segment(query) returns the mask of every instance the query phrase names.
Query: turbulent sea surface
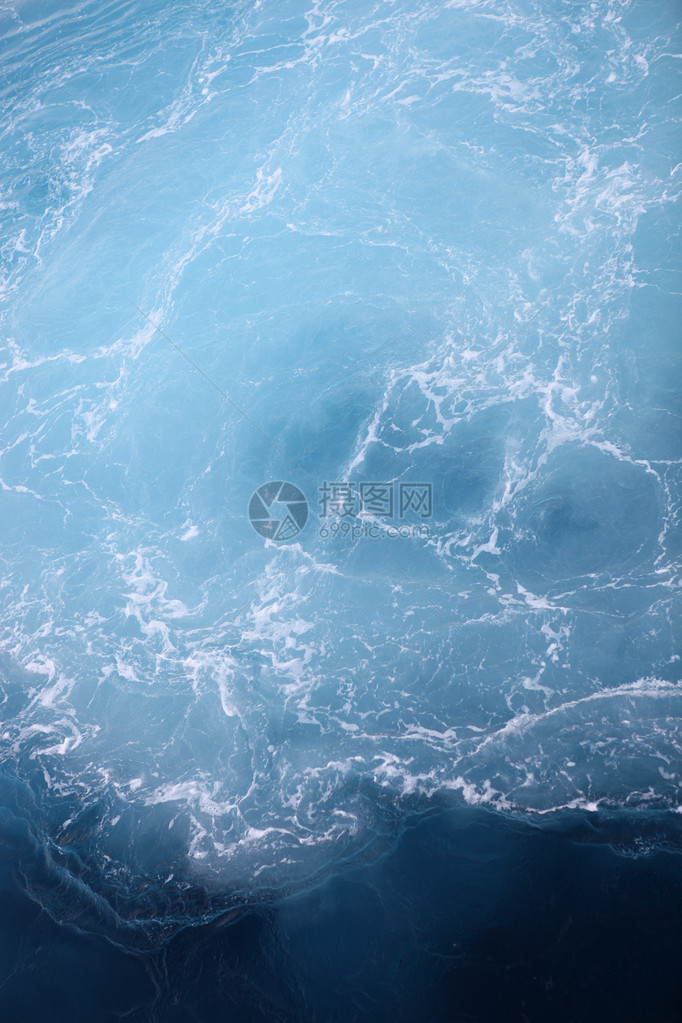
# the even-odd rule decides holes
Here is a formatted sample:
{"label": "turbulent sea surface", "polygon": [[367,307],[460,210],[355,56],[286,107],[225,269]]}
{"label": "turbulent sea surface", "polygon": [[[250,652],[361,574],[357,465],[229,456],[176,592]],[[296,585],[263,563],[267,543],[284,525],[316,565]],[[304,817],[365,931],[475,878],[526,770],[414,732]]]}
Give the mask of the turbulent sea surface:
{"label": "turbulent sea surface", "polygon": [[[1,0],[0,38],[0,1018],[11,1021],[406,1021],[671,1023],[682,1018],[682,761],[681,736],[682,266],[680,254],[682,12],[677,2],[634,0]],[[273,525],[253,514],[255,490],[261,491]]]}

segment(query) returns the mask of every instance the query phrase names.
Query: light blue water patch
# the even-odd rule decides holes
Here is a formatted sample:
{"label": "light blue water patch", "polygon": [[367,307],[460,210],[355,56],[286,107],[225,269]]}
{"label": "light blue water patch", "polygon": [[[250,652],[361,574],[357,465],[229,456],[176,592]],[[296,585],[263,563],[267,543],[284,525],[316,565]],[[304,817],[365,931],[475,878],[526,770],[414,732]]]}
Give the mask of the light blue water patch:
{"label": "light blue water patch", "polygon": [[[205,912],[205,903],[173,901],[188,885],[233,891],[298,883],[359,850],[376,851],[406,806],[437,796],[517,812],[628,804],[680,811],[680,488],[679,201],[682,159],[673,120],[679,106],[679,19],[676,5],[635,2],[341,2],[60,3],[50,9],[16,0],[0,12],[4,118],[1,134],[2,431],[0,446],[3,755],[7,771],[27,792],[19,817],[62,869],[128,921],[153,912],[171,926]],[[295,483],[310,503],[306,528],[285,543],[266,543],[247,520],[252,492],[270,480]],[[392,511],[320,517],[323,484],[389,485]],[[431,514],[399,507],[402,486],[429,485]]]}

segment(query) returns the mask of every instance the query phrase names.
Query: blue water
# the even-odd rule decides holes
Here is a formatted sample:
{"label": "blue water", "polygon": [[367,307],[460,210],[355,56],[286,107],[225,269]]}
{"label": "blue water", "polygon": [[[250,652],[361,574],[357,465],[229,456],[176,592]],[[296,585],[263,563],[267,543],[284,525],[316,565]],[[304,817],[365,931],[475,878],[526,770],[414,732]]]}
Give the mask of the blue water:
{"label": "blue water", "polygon": [[[574,1020],[675,1020],[682,1007],[675,971],[682,904],[681,392],[679,199],[682,184],[680,10],[676,2],[525,0],[199,0],[170,3],[9,0],[0,6],[0,796],[0,1006],[8,1019],[217,1020]],[[259,490],[274,521],[248,519]],[[393,506],[358,501],[362,486]],[[419,486],[424,503],[402,503]]]}

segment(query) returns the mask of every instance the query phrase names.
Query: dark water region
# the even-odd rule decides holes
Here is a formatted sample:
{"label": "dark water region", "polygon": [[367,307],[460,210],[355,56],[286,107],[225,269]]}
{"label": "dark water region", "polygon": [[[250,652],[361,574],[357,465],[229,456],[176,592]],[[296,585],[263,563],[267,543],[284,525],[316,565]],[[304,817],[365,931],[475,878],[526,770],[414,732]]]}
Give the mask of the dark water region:
{"label": "dark water region", "polygon": [[666,812],[578,812],[523,818],[479,808],[436,809],[411,819],[381,859],[364,865],[352,863],[311,890],[231,912],[204,926],[186,928],[153,954],[131,953],[107,940],[56,924],[28,895],[3,842],[0,879],[1,897],[0,1019],[9,1023],[88,1023],[121,1020],[150,1023],[314,1023],[451,1021],[455,1023],[609,1023],[676,1023],[682,1019],[682,869],[682,817]]}

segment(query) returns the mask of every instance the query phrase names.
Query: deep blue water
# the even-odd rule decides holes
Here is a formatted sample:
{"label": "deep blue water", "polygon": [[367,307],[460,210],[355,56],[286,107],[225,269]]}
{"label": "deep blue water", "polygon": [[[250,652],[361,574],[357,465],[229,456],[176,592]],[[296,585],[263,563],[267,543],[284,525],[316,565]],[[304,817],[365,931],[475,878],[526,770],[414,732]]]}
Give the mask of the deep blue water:
{"label": "deep blue water", "polygon": [[147,2],[5,0],[0,6],[0,1012],[2,1020],[559,1021],[672,1021],[682,1019],[682,785],[680,216],[680,5],[629,0],[263,0]]}

